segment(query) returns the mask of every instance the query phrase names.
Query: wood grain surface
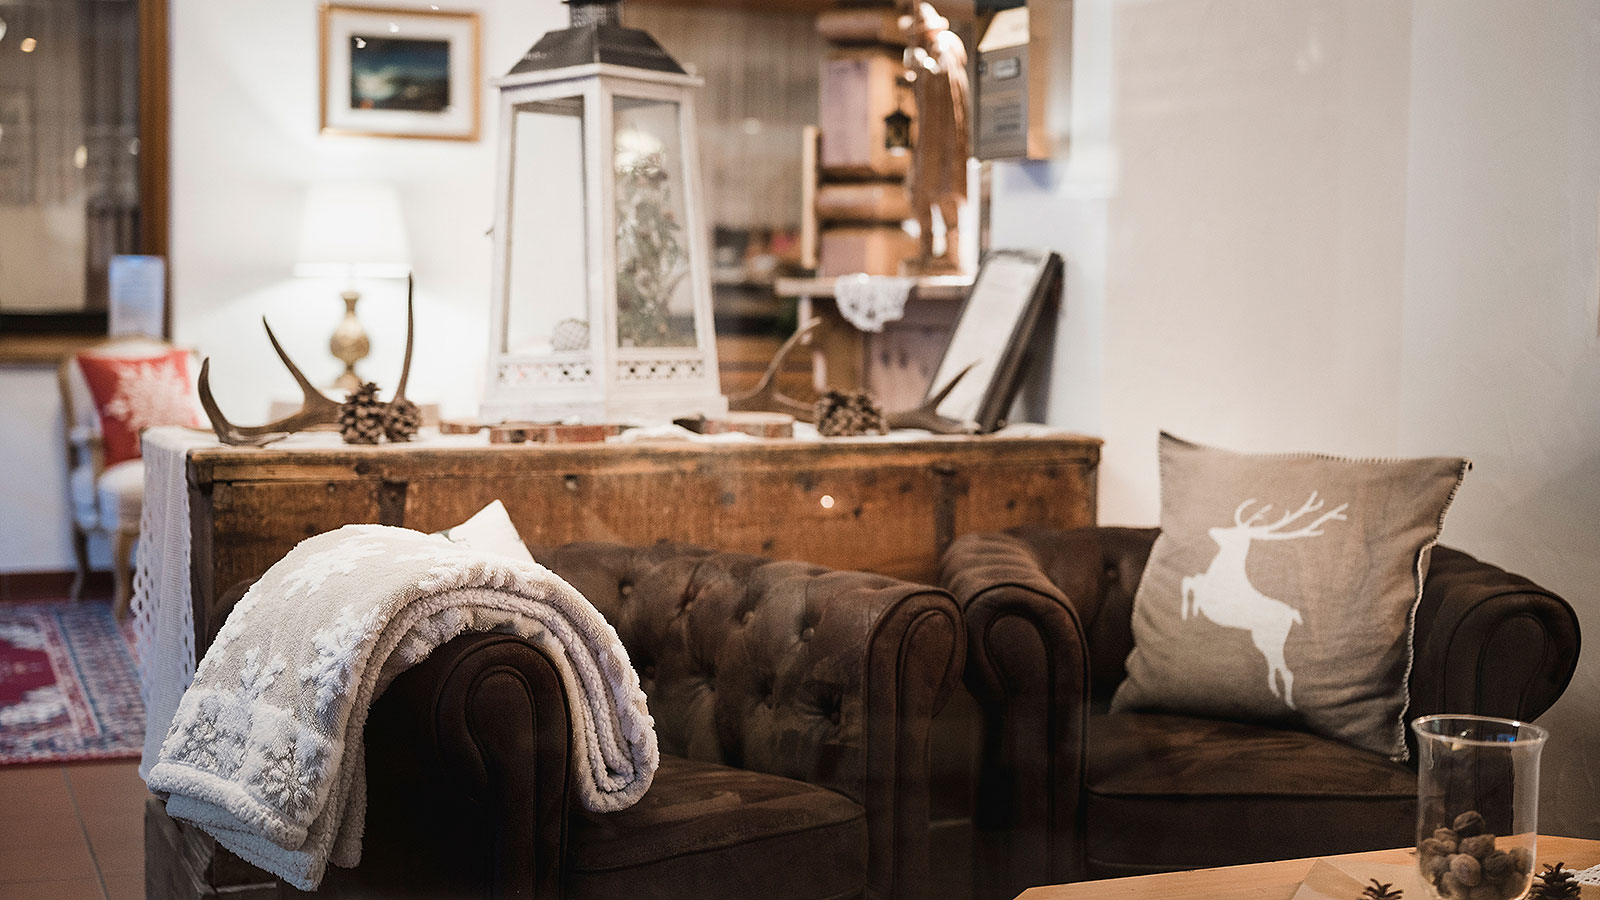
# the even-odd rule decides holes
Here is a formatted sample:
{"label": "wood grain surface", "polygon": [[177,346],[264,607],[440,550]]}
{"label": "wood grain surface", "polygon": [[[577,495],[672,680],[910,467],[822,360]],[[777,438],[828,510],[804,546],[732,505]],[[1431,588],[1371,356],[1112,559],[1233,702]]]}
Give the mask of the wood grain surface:
{"label": "wood grain surface", "polygon": [[[1228,900],[1291,900],[1318,859],[1309,858],[1256,864],[1031,888],[1020,895],[1021,900]],[[1600,841],[1541,835],[1538,840],[1537,857],[1541,871],[1544,863],[1562,862],[1569,868],[1580,870],[1600,863]],[[1413,859],[1410,847],[1328,857],[1332,861],[1356,861],[1403,864]]]}
{"label": "wood grain surface", "polygon": [[733,444],[478,445],[456,446],[399,445],[196,449],[189,458],[196,647],[201,653],[244,587],[305,538],[346,524],[375,522],[431,532],[458,524],[495,499],[501,499],[527,544],[553,547],[580,539],[642,545],[669,540],[932,582],[943,550],[960,534],[1028,524],[1073,527],[1094,523],[1100,441],[1086,437],[978,438],[961,436],[902,441],[755,441]]}

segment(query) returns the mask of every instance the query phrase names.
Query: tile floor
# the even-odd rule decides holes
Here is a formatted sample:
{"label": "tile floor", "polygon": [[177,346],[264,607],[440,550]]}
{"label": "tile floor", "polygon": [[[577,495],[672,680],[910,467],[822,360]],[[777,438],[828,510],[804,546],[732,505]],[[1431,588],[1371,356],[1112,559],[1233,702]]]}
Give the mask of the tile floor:
{"label": "tile floor", "polygon": [[[144,803],[149,791],[137,773],[138,759],[0,766],[0,900],[142,900],[144,896]],[[0,576],[1,601],[62,600],[71,575],[57,576]],[[110,601],[110,591],[105,579],[92,576],[85,600]]]}
{"label": "tile floor", "polygon": [[144,896],[143,804],[148,791],[137,773],[137,759],[102,762],[0,766],[0,900],[141,900]]}

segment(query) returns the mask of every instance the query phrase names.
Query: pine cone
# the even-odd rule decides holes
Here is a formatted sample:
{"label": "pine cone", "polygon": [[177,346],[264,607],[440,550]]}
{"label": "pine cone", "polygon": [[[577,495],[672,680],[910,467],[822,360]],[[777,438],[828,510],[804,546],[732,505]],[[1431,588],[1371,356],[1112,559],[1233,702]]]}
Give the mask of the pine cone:
{"label": "pine cone", "polygon": [[1538,874],[1529,896],[1530,900],[1576,900],[1580,895],[1581,887],[1575,879],[1575,872],[1565,869],[1560,861],[1552,865],[1547,864],[1544,871]]}
{"label": "pine cone", "polygon": [[1461,838],[1468,838],[1487,832],[1487,827],[1484,817],[1478,812],[1474,810],[1469,810],[1457,816],[1452,825],[1452,830]]}
{"label": "pine cone", "polygon": [[815,403],[818,432],[824,436],[853,436],[871,433],[885,434],[888,430],[887,421],[882,411],[865,392],[848,393],[840,391],[827,391]]}
{"label": "pine cone", "polygon": [[1393,888],[1392,883],[1381,883],[1375,879],[1371,879],[1371,884],[1366,887],[1358,900],[1403,900],[1403,889]]}
{"label": "pine cone", "polygon": [[416,434],[421,424],[421,410],[416,404],[406,399],[399,399],[384,406],[382,419],[384,435],[392,442],[409,442]]}
{"label": "pine cone", "polygon": [[359,444],[377,444],[384,434],[384,404],[377,399],[378,387],[373,383],[367,382],[351,393],[341,406],[340,426],[343,439],[346,443]]}

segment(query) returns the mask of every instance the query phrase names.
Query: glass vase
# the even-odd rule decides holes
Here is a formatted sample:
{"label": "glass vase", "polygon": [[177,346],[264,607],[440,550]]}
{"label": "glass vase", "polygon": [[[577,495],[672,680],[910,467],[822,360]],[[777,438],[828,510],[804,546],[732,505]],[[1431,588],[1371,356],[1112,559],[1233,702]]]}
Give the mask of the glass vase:
{"label": "glass vase", "polygon": [[1441,900],[1519,900],[1529,894],[1535,867],[1540,754],[1548,735],[1543,728],[1514,720],[1465,715],[1440,715],[1418,718],[1411,723],[1418,739],[1418,863],[1430,895]]}

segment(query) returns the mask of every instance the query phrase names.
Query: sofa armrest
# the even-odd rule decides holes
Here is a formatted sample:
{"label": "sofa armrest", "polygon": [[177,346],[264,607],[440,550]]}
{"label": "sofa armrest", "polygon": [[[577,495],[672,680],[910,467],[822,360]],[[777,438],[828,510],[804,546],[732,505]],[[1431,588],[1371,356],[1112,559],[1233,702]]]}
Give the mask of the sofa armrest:
{"label": "sofa armrest", "polygon": [[969,638],[965,683],[984,713],[984,739],[974,820],[975,896],[1010,898],[1028,886],[1081,880],[1081,792],[1085,767],[1090,672],[1087,639],[1077,611],[1064,593],[1049,579],[1029,542],[1011,534],[981,533],[959,537],[943,556],[941,580],[953,592],[963,611]]}
{"label": "sofa armrest", "polygon": [[323,889],[340,897],[558,897],[569,806],[569,710],[558,672],[543,652],[519,637],[496,633],[464,634],[439,647],[430,657],[398,677],[372,707],[366,727],[368,802],[362,866],[352,871],[331,868]]}
{"label": "sofa armrest", "polygon": [[1452,549],[1435,548],[1416,617],[1409,717],[1446,712],[1499,716],[1529,721],[1543,713],[1564,691],[1576,667],[1580,641],[1579,623],[1571,606],[1560,597],[1526,579]]}

